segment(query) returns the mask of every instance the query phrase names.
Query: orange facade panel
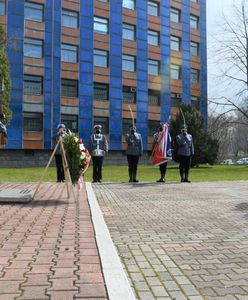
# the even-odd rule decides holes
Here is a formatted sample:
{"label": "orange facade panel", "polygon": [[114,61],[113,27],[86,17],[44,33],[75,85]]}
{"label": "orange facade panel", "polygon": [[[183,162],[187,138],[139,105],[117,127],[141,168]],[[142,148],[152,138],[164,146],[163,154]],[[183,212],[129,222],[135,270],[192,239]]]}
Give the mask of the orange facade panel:
{"label": "orange facade panel", "polygon": [[94,108],[99,109],[105,109],[105,110],[109,108],[109,101],[95,101],[97,100],[93,101],[93,104]]}
{"label": "orange facade panel", "polygon": [[132,72],[124,71],[122,73],[122,77],[125,79],[135,79],[136,81],[137,76],[136,72]]}
{"label": "orange facade panel", "polygon": [[125,23],[129,24],[136,25],[136,17],[135,16],[123,15],[122,22]]}
{"label": "orange facade panel", "polygon": [[24,140],[42,140],[42,132],[24,132],[23,136]]}
{"label": "orange facade panel", "polygon": [[67,70],[63,70],[62,68],[61,72],[61,76],[62,78],[67,79],[78,80],[78,72]]}
{"label": "orange facade panel", "polygon": [[200,69],[200,66],[201,68],[200,62],[198,62],[191,60],[191,67],[195,69]]}
{"label": "orange facade panel", "polygon": [[148,112],[148,120],[160,121],[160,116],[161,118],[160,113],[152,113]]}
{"label": "orange facade panel", "polygon": [[179,37],[182,37],[182,32],[180,27],[180,29],[178,28],[171,28],[171,35]]}
{"label": "orange facade panel", "polygon": [[177,51],[171,50],[171,57],[173,58],[173,62],[174,61],[180,62],[178,63],[181,64],[182,58],[182,53],[179,51]]}
{"label": "orange facade panel", "polygon": [[181,1],[179,0],[171,0],[171,7],[179,9],[181,9]]}
{"label": "orange facade panel", "polygon": [[200,7],[198,3],[191,2],[190,9],[190,13],[197,16],[200,16]]}
{"label": "orange facade panel", "polygon": [[44,65],[44,59],[38,58],[24,57],[24,64],[27,66],[39,67],[43,67]]}
{"label": "orange facade panel", "polygon": [[62,0],[62,8],[64,8],[70,10],[76,11],[80,11],[80,0],[76,0],[72,1]]}
{"label": "orange facade panel", "polygon": [[96,42],[100,42],[107,43],[108,45],[109,41],[109,35],[104,34],[94,33],[94,41]]}
{"label": "orange facade panel", "polygon": [[97,16],[103,18],[109,18],[109,10],[102,9],[95,6],[94,12],[94,16]]}
{"label": "orange facade panel", "polygon": [[160,91],[161,89],[161,83],[159,82],[160,83],[156,82],[148,81],[148,88],[152,90],[155,90]]}
{"label": "orange facade panel", "polygon": [[171,30],[175,30],[180,31],[182,30],[182,28],[181,25],[182,27],[181,23],[178,23],[171,21]]}
{"label": "orange facade panel", "polygon": [[109,43],[104,42],[95,40],[94,43],[94,48],[97,49],[108,51],[109,51]]}
{"label": "orange facade panel", "polygon": [[64,70],[70,71],[73,72],[78,72],[79,65],[77,63],[73,63],[61,62],[61,69]]}
{"label": "orange facade panel", "polygon": [[94,116],[105,117],[109,117],[109,111],[108,109],[104,109],[94,108],[93,110],[93,114]]}
{"label": "orange facade panel", "polygon": [[27,29],[39,31],[44,31],[45,27],[45,24],[42,22],[35,21],[29,20],[25,20],[25,28]]}
{"label": "orange facade panel", "polygon": [[122,53],[125,54],[133,56],[136,56],[137,54],[137,50],[138,49],[130,48],[123,46],[122,49]]}
{"label": "orange facade panel", "polygon": [[191,95],[196,97],[200,97],[201,95],[201,91],[199,90],[191,89]]}
{"label": "orange facade panel", "polygon": [[79,37],[75,37],[67,35],[64,35],[64,33],[61,37],[61,43],[75,45],[79,45],[79,41],[80,41]]}
{"label": "orange facade panel", "polygon": [[42,95],[38,96],[32,95],[24,95],[24,103],[29,103],[38,104],[42,104],[43,102],[43,97]]}
{"label": "orange facade panel", "polygon": [[198,90],[199,91],[201,87],[200,88],[200,83],[191,83],[191,90],[195,90],[194,91]]}
{"label": "orange facade panel", "polygon": [[78,99],[76,98],[61,98],[61,102],[60,100],[61,105],[66,106],[70,106],[77,107],[78,105]]}
{"label": "orange facade panel", "polygon": [[44,76],[44,69],[43,67],[31,66],[24,65],[24,74],[32,75],[37,76]]}
{"label": "orange facade panel", "polygon": [[94,74],[94,82],[103,83],[108,84],[109,82],[109,77],[104,75],[96,74]]}
{"label": "orange facade panel", "polygon": [[31,1],[37,3],[41,4],[45,4],[46,0],[33,0]]}
{"label": "orange facade panel", "polygon": [[122,43],[123,48],[131,48],[136,50],[137,48],[137,42],[135,41],[125,40],[124,38],[123,43],[123,45]]}
{"label": "orange facade panel", "polygon": [[105,76],[109,76],[109,68],[96,67],[95,65],[94,70],[94,75],[98,74],[99,75]]}
{"label": "orange facade panel", "polygon": [[153,52],[149,51],[148,54],[148,59],[160,61],[161,57],[160,53]]}
{"label": "orange facade panel", "polygon": [[137,80],[135,79],[124,78],[122,81],[122,85],[124,86],[135,87],[137,86]]}
{"label": "orange facade panel", "polygon": [[61,29],[61,34],[66,36],[73,37],[79,37],[80,35],[79,29],[66,27],[62,26]]}
{"label": "orange facade panel", "polygon": [[28,141],[24,140],[23,143],[23,148],[26,149],[43,149],[43,142],[41,141]]}
{"label": "orange facade panel", "polygon": [[155,106],[149,105],[148,108],[149,113],[153,113],[160,114],[161,113],[161,109],[160,106]]}
{"label": "orange facade panel", "polygon": [[25,37],[30,38],[44,40],[44,32],[40,31],[33,30],[31,29],[27,29],[26,27],[25,32]]}
{"label": "orange facade panel", "polygon": [[131,17],[136,18],[136,11],[135,10],[131,10],[126,8],[123,8],[122,12],[124,16],[128,16]]}

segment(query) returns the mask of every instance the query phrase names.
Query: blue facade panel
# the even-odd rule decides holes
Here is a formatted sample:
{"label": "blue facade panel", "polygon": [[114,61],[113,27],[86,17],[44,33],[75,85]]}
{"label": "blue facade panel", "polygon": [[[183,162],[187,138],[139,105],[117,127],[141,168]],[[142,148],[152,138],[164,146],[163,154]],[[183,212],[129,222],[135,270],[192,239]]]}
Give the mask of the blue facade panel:
{"label": "blue facade panel", "polygon": [[93,124],[93,47],[93,27],[94,5],[94,0],[88,0],[86,1],[80,1],[80,35],[79,58],[79,122],[79,132],[80,138],[81,136],[87,145],[88,140],[89,141],[92,130]]}
{"label": "blue facade panel", "polygon": [[161,56],[160,68],[161,80],[161,92],[160,96],[161,106],[161,116],[160,118],[161,122],[166,122],[169,120],[171,104],[171,99],[170,68],[171,60],[170,37],[171,34],[170,29],[170,0],[160,2],[161,27],[161,36],[160,40]]}
{"label": "blue facade panel", "polygon": [[206,22],[206,0],[201,0],[200,3],[200,25],[199,23],[200,29],[200,52],[201,66],[200,75],[201,95],[200,110],[202,115],[203,115],[205,123],[205,126],[207,126],[208,107],[207,104],[208,100],[207,89],[207,47],[206,43],[207,43]]}
{"label": "blue facade panel", "polygon": [[183,90],[182,97],[183,102],[187,103],[191,103],[191,91],[190,72],[191,64],[190,43],[190,31],[191,33],[190,24],[190,0],[182,0],[181,3],[181,13],[182,35],[181,47],[182,55],[182,85],[183,83],[182,90]]}
{"label": "blue facade panel", "polygon": [[137,130],[142,136],[144,148],[146,151],[148,143],[148,132],[147,128],[148,120],[148,63],[148,49],[147,36],[148,30],[147,7],[147,0],[140,0],[136,2],[137,14],[137,26],[136,30],[137,34],[137,56],[136,60],[137,82],[137,88],[136,95],[137,103],[136,122]]}
{"label": "blue facade panel", "polygon": [[110,1],[110,23],[109,30],[110,42],[109,63],[110,73],[109,96],[109,118],[110,140],[110,150],[120,150],[122,142],[122,121],[121,123],[122,115],[122,0]]}
{"label": "blue facade panel", "polygon": [[8,126],[8,141],[7,148],[22,148],[23,122],[23,58],[24,60],[23,53],[24,25],[24,0],[14,0],[8,1],[7,14],[8,25],[7,28],[7,34],[9,42],[8,44],[7,51],[10,67],[11,90],[10,95],[11,102],[10,103],[10,107],[13,113],[13,118]]}

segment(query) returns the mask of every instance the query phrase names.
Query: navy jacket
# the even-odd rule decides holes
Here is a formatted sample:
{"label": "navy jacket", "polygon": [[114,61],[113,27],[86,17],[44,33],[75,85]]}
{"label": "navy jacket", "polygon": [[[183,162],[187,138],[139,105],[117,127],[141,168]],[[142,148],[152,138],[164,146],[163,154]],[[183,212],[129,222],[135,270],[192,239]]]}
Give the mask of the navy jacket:
{"label": "navy jacket", "polygon": [[182,133],[178,135],[177,135],[176,139],[179,147],[178,150],[177,154],[179,155],[186,156],[190,156],[194,155],[194,148],[193,139],[191,135],[187,133],[188,134],[184,135]]}
{"label": "navy jacket", "polygon": [[129,133],[125,135],[125,138],[128,145],[127,147],[126,154],[128,155],[137,156],[141,156],[143,152],[143,146],[141,134],[137,133],[132,134],[130,133]]}

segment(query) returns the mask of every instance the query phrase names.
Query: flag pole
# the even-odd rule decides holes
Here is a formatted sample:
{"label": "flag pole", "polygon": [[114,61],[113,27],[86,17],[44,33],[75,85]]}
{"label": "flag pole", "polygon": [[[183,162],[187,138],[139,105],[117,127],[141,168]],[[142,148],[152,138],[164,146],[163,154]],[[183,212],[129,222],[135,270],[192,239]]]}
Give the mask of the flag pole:
{"label": "flag pole", "polygon": [[135,126],[134,117],[133,112],[129,104],[128,106],[131,116],[132,120],[132,124],[134,128]]}

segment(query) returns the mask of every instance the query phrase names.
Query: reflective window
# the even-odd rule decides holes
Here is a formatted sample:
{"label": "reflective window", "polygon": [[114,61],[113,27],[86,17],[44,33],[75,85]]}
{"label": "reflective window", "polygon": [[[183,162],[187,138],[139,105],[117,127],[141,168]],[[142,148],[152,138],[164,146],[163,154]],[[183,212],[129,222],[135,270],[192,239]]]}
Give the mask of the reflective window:
{"label": "reflective window", "polygon": [[0,15],[5,15],[6,13],[6,0],[0,0]]}
{"label": "reflective window", "polygon": [[148,44],[158,46],[159,44],[159,32],[151,30],[148,30]]}
{"label": "reflective window", "polygon": [[122,38],[124,39],[131,40],[135,40],[135,26],[130,24],[123,23],[122,32]]}
{"label": "reflective window", "polygon": [[192,56],[199,56],[199,43],[195,42],[192,42],[191,40],[190,48],[190,52]]}
{"label": "reflective window", "polygon": [[199,29],[199,18],[198,16],[190,15],[190,27],[193,29]]}
{"label": "reflective window", "polygon": [[176,80],[180,80],[181,78],[181,66],[179,65],[174,65],[172,64],[170,69],[171,79]]}
{"label": "reflective window", "polygon": [[24,76],[24,94],[27,95],[42,95],[43,91],[43,79],[41,76],[25,75]]}
{"label": "reflective window", "polygon": [[180,16],[181,18],[180,14],[181,14],[180,10],[179,10],[175,8],[171,8],[170,13],[170,17],[172,22],[180,23]]}
{"label": "reflective window", "polygon": [[30,112],[24,112],[23,117],[24,115],[24,122],[23,127],[24,131],[39,132],[43,130],[43,115],[42,113]]}
{"label": "reflective window", "polygon": [[125,71],[134,72],[136,68],[135,64],[136,60],[135,56],[127,55],[122,55],[122,70]]}
{"label": "reflective window", "polygon": [[109,97],[108,96],[108,90],[109,86],[106,84],[98,83],[94,83],[94,100],[105,101],[107,101]]}
{"label": "reflective window", "polygon": [[67,27],[74,28],[78,28],[78,18],[79,20],[78,12],[67,10],[63,9],[62,12],[62,21],[61,19],[62,26]]}
{"label": "reflective window", "polygon": [[135,0],[122,0],[122,5],[125,9],[126,8],[133,10],[135,9]]}
{"label": "reflective window", "polygon": [[122,91],[123,104],[124,103],[136,103],[136,88],[134,87],[123,86]]}
{"label": "reflective window", "polygon": [[157,16],[159,16],[159,3],[151,1],[148,1],[148,15]]}
{"label": "reflective window", "polygon": [[74,45],[65,44],[61,44],[61,60],[62,62],[77,63],[78,59],[78,47]]}
{"label": "reflective window", "polygon": [[61,97],[68,98],[77,98],[78,96],[78,81],[76,80],[65,79],[61,79]]}
{"label": "reflective window", "polygon": [[108,34],[108,19],[97,17],[95,15],[94,20],[94,32],[101,34]]}
{"label": "reflective window", "polygon": [[[122,133],[125,134],[130,132],[130,126],[133,125],[133,120],[131,119],[123,118],[122,121]],[[136,120],[134,120],[134,123],[136,123]]]}
{"label": "reflective window", "polygon": [[43,41],[41,40],[26,38],[24,40],[24,56],[36,58],[42,58],[43,56]]}
{"label": "reflective window", "polygon": [[172,36],[171,37],[171,50],[176,51],[180,51],[181,49],[181,39],[180,37]]}
{"label": "reflective window", "polygon": [[182,102],[182,95],[179,93],[171,93],[171,106],[174,107],[179,107],[181,102]]}
{"label": "reflective window", "polygon": [[94,49],[94,66],[102,67],[107,68],[108,66],[108,52],[104,50]]}
{"label": "reflective window", "polygon": [[191,77],[191,83],[199,83],[200,77],[200,71],[197,69],[195,69],[191,68],[191,74],[190,79]]}
{"label": "reflective window", "polygon": [[76,115],[65,114],[61,114],[61,123],[65,125],[67,129],[68,129],[73,132],[78,132],[78,116]]}
{"label": "reflective window", "polygon": [[158,76],[159,74],[159,61],[154,60],[150,60],[149,58],[148,63],[148,73],[149,75]]}
{"label": "reflective window", "polygon": [[191,97],[191,104],[198,110],[200,110],[200,97],[192,96]]}
{"label": "reflective window", "polygon": [[43,10],[44,8],[42,4],[35,3],[26,1],[25,4],[25,9],[24,11],[25,19],[42,22],[43,20]]}
{"label": "reflective window", "polygon": [[159,106],[160,104],[160,91],[152,90],[148,90],[148,104],[154,106]]}

